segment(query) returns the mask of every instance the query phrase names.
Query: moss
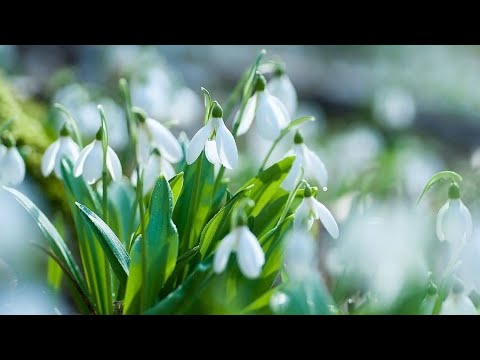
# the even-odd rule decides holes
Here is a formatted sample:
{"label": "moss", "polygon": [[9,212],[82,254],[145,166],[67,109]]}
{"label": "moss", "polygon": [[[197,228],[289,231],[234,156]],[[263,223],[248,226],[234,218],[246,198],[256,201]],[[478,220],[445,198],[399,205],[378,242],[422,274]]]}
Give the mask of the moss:
{"label": "moss", "polygon": [[59,180],[53,177],[47,179],[42,176],[41,171],[41,159],[46,149],[54,140],[53,136],[46,130],[45,124],[48,118],[48,111],[46,107],[41,104],[31,101],[25,101],[21,102],[16,99],[14,93],[8,84],[5,78],[0,73],[0,125],[11,118],[15,119],[14,123],[11,125],[10,130],[16,139],[17,145],[25,160],[28,174],[39,183],[48,198],[52,201],[54,206],[59,206],[64,210],[68,210],[68,205],[63,191],[58,190],[64,187]]}

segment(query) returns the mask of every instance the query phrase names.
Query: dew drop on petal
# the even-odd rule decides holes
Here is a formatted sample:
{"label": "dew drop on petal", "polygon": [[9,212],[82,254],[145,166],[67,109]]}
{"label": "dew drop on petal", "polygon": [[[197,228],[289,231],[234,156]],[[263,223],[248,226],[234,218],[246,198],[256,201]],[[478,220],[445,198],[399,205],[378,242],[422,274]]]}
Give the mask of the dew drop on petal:
{"label": "dew drop on petal", "polygon": [[325,193],[328,189],[325,185],[322,189]]}

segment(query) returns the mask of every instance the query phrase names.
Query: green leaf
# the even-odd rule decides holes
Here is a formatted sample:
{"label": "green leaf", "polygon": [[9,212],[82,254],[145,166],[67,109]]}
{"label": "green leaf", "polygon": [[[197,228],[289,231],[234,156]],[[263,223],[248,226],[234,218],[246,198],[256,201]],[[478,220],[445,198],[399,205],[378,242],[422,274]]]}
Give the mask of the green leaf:
{"label": "green leaf", "polygon": [[[171,189],[168,183],[163,176],[158,179],[154,189],[150,203],[149,220],[146,230],[145,242],[147,258],[145,282],[143,283],[141,260],[143,237],[139,237],[134,243],[131,250],[132,255],[130,271],[130,277],[127,283],[127,288],[125,298],[125,313],[134,313],[141,312],[145,309],[151,307],[157,300],[158,295],[162,287],[174,270],[177,260],[179,239],[176,227],[172,220],[173,204],[173,197]],[[138,309],[138,295],[142,300],[141,307]]]}
{"label": "green leaf", "polygon": [[1,125],[0,126],[0,134],[5,130],[9,128],[13,123],[14,122],[14,118],[11,118],[7,120]]}
{"label": "green leaf", "polygon": [[[332,311],[334,303],[323,282],[319,275],[314,273],[302,280],[291,281],[279,288],[282,294],[277,293],[271,296],[281,296],[286,300],[282,305],[278,304],[277,306],[274,305],[272,309],[275,314],[288,315],[333,315]],[[275,298],[272,298],[272,304],[276,303]]]}
{"label": "green leaf", "polygon": [[200,238],[200,248],[201,260],[212,252],[218,242],[225,237],[230,229],[230,218],[235,204],[240,200],[247,197],[253,186],[249,186],[237,192],[213,218],[207,223],[202,232]]}
{"label": "green leaf", "polygon": [[90,299],[88,291],[80,270],[67,246],[62,238],[50,221],[30,199],[20,192],[12,188],[4,187],[3,188],[12,194],[19,203],[23,206],[36,222],[48,242],[49,246],[52,250],[52,252],[58,259],[69,274],[69,278],[73,280],[77,289],[80,291],[85,299]]}
{"label": "green leaf", "polygon": [[195,269],[177,289],[170,293],[167,297],[145,312],[148,315],[173,314],[181,314],[187,312],[191,306],[202,293],[206,286],[212,278],[213,273],[212,268],[212,263],[213,257],[209,257],[197,265]]}
{"label": "green leaf", "polygon": [[283,128],[282,133],[286,133],[285,134],[299,126],[305,122],[312,121],[316,120],[315,119],[315,117],[311,116],[303,116],[301,117],[296,119],[290,122],[288,126],[284,129]]}
{"label": "green leaf", "polygon": [[448,181],[460,183],[463,180],[461,176],[455,172],[451,171],[442,171],[433,175],[429,181],[428,181],[423,190],[417,201],[417,205],[419,203],[425,194],[433,185],[442,180],[446,180]]}
{"label": "green leaf", "polygon": [[177,201],[183,188],[184,180],[184,174],[185,173],[181,172],[175,176],[171,179],[169,181],[173,197],[173,206],[175,207]]}
{"label": "green leaf", "polygon": [[[169,180],[169,182],[171,189],[173,197],[173,202],[174,208],[183,188],[184,180],[184,174],[185,173],[181,172],[176,175],[176,176]],[[133,237],[134,239],[138,237],[141,233],[140,223]],[[146,220],[144,221],[148,223],[149,219],[149,213],[148,213],[145,216]]]}
{"label": "green leaf", "polygon": [[212,102],[212,100],[210,94],[207,89],[206,89],[203,87],[201,87],[201,89],[204,94],[204,101],[205,109],[207,110],[209,109]]}
{"label": "green leaf", "polygon": [[278,196],[278,191],[282,183],[288,174],[295,158],[294,156],[289,156],[274,164],[268,168],[260,172],[257,176],[246,183],[241,189],[244,189],[249,186],[254,185],[249,195],[249,197],[255,202],[255,206],[251,211],[250,215],[257,216],[265,206],[269,204],[274,196]]}
{"label": "green leaf", "polygon": [[135,190],[129,181],[123,179],[120,181],[111,183],[108,188],[109,214],[109,223],[110,227],[120,240],[126,248],[129,248],[132,232],[137,228],[139,221],[138,207],[136,205],[136,197]]}
{"label": "green leaf", "polygon": [[[60,290],[63,272],[61,267],[54,258],[50,257],[49,256],[47,266],[47,280],[49,285],[53,290],[56,294]],[[65,225],[64,220],[60,212],[55,214],[54,221],[54,225],[58,232],[63,239],[65,231],[64,232]],[[49,253],[53,249],[49,248]]]}
{"label": "green leaf", "polygon": [[119,280],[121,284],[125,284],[129,274],[129,264],[130,258],[123,245],[114,233],[102,219],[85,206],[77,202],[75,203],[81,211],[81,213],[86,222],[97,236],[96,238],[99,240],[102,247],[112,268]]}
{"label": "green leaf", "polygon": [[68,202],[72,216],[74,220],[80,254],[88,288],[96,304],[98,313],[103,314],[109,314],[113,313],[113,303],[111,285],[111,277],[107,276],[109,272],[108,266],[109,266],[99,239],[96,238],[96,234],[88,227],[84,226],[84,222],[74,201],[80,202],[96,213],[101,213],[101,208],[98,196],[85,182],[82,176],[76,178],[73,175],[73,163],[65,157],[62,161],[61,171]]}
{"label": "green leaf", "polygon": [[[173,220],[177,227],[180,240],[180,244],[179,253],[183,253],[188,250],[199,244],[199,239],[201,231],[209,219],[210,210],[213,199],[214,175],[214,166],[206,158],[203,151],[199,158],[196,162],[190,165],[185,165],[184,172],[184,183],[183,188],[173,214]],[[199,161],[201,161],[201,169],[198,178],[198,188],[195,188],[196,173]],[[193,204],[194,194],[196,190],[197,199],[196,204]]]}

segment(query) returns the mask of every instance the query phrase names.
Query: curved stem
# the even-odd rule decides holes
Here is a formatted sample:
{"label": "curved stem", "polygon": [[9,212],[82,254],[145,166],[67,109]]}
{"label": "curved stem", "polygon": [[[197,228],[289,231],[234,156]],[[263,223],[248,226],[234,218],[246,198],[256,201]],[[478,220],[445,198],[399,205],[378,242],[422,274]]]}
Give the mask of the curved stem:
{"label": "curved stem", "polygon": [[193,190],[193,194],[190,205],[188,214],[187,223],[182,239],[182,243],[186,244],[184,243],[188,239],[187,248],[191,247],[191,244],[189,242],[191,233],[190,229],[192,225],[193,216],[193,212],[196,211],[198,198],[199,186],[203,160],[203,155],[202,153],[197,161],[196,171]]}
{"label": "curved stem", "polygon": [[69,111],[62,105],[58,103],[54,103],[54,107],[59,110],[65,115],[66,115],[66,121],[70,126],[72,129],[75,139],[75,140],[80,147],[83,148],[83,144],[82,140],[77,123]]}
{"label": "curved stem", "polygon": [[[147,281],[147,235],[145,229],[145,214],[143,194],[143,172],[140,171],[140,167],[137,166],[137,196],[140,214],[141,245],[142,271],[142,286],[146,286]],[[140,299],[141,309],[144,309],[145,303],[144,292],[143,289],[140,293]]]}

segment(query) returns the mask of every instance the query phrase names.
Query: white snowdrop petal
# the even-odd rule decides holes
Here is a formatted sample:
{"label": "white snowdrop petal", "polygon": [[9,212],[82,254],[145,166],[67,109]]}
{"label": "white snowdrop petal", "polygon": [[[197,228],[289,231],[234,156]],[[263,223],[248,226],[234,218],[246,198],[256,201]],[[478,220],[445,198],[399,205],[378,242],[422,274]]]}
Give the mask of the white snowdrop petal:
{"label": "white snowdrop petal", "polygon": [[54,170],[57,177],[60,178],[62,177],[61,171],[61,167],[62,159],[65,158],[71,160],[74,164],[77,159],[79,155],[80,151],[79,146],[68,136],[60,137],[59,142],[60,140],[60,146],[56,156]]}
{"label": "white snowdrop petal", "polygon": [[282,185],[283,188],[288,191],[292,191],[294,188],[301,171],[302,161],[297,155],[295,159],[289,172],[283,182]]}
{"label": "white snowdrop petal", "polygon": [[454,294],[450,293],[443,303],[441,308],[440,315],[476,315],[477,311],[474,305],[467,295],[463,294]]}
{"label": "white snowdrop petal", "polygon": [[323,187],[328,185],[328,174],[325,165],[321,159],[311,150],[304,144],[302,144],[302,149],[304,160],[305,178],[309,179],[313,179],[317,182]]}
{"label": "white snowdrop petal", "polygon": [[75,163],[74,170],[74,177],[78,177],[82,174],[84,169],[85,161],[95,144],[96,141],[94,141],[88,145],[81,151],[77,160]]}
{"label": "white snowdrop petal", "polygon": [[236,241],[237,234],[234,230],[222,239],[219,245],[216,250],[214,257],[214,270],[216,273],[220,273],[224,271],[228,262],[231,252],[234,250]]}
{"label": "white snowdrop petal", "polygon": [[445,216],[445,214],[448,209],[449,205],[449,201],[447,201],[440,209],[437,215],[436,224],[436,230],[437,236],[440,241],[444,241],[446,240],[445,235],[443,231],[443,224]]}
{"label": "white snowdrop petal", "polygon": [[164,158],[162,158],[161,161],[161,172],[165,177],[168,181],[169,180],[175,176],[176,174],[174,167]]}
{"label": "white snowdrop petal", "polygon": [[321,203],[317,200],[311,197],[312,201],[312,205],[315,212],[316,217],[318,217],[323,224],[325,228],[333,238],[337,239],[339,236],[339,230],[338,225],[336,221],[330,211]]}
{"label": "white snowdrop petal", "polygon": [[284,74],[279,77],[275,77],[268,82],[267,87],[268,91],[274,96],[278,98],[285,106],[289,112],[290,116],[294,116],[297,106],[297,94],[295,89],[288,75]]}
{"label": "white snowdrop petal", "polygon": [[313,224],[313,220],[312,218],[310,222],[309,215],[308,217],[311,207],[309,201],[307,201],[307,198],[304,198],[295,213],[294,223],[294,227],[299,228],[301,228],[305,220],[308,220],[308,229],[309,231],[311,227],[310,223]]}
{"label": "white snowdrop petal", "polygon": [[108,145],[107,152],[107,159],[106,163],[108,171],[109,171],[113,181],[118,181],[121,179],[122,175],[122,168],[121,163],[117,155],[113,149],[109,146]]}
{"label": "white snowdrop petal", "polygon": [[25,164],[23,159],[19,153],[17,147],[8,148],[1,161],[1,171],[4,172],[2,179],[2,183],[4,183],[4,185],[13,186],[19,185],[24,180],[25,174]]}
{"label": "white snowdrop petal", "polygon": [[237,133],[238,137],[246,133],[250,128],[252,123],[255,116],[255,112],[257,103],[257,94],[254,94],[253,96],[249,98],[245,107],[240,123]]}
{"label": "white snowdrop petal", "polygon": [[205,144],[205,154],[209,162],[213,164],[221,164],[221,162],[220,158],[218,154],[217,143],[217,139],[213,140],[207,140]]}
{"label": "white snowdrop petal", "polygon": [[146,195],[154,186],[156,181],[160,175],[161,169],[161,159],[158,155],[152,154],[144,169],[143,180],[143,194]]}
{"label": "white snowdrop petal", "polygon": [[472,218],[470,212],[460,199],[460,213],[464,220],[465,226],[465,236],[464,241],[468,241],[471,237],[473,230]]}
{"label": "white snowdrop petal", "polygon": [[56,160],[61,144],[60,145],[60,140],[58,139],[49,146],[45,152],[42,158],[41,166],[41,170],[42,174],[44,177],[48,177],[51,173],[55,167]]}
{"label": "white snowdrop petal", "polygon": [[290,122],[291,119],[288,111],[284,104],[276,97],[272,95],[269,94],[269,101],[271,102],[273,110],[276,114],[278,110],[281,113],[277,117],[279,125],[281,129],[285,128]]}
{"label": "white snowdrop petal", "polygon": [[96,182],[102,175],[103,163],[103,154],[102,145],[101,141],[95,140],[91,149],[85,159],[82,173],[83,177],[88,184],[92,184]]}
{"label": "white snowdrop petal", "polygon": [[256,118],[255,125],[259,132],[261,136],[268,140],[274,140],[280,135],[281,129],[280,123],[283,121],[278,119],[278,117],[284,116],[279,108],[273,109],[268,95],[263,91],[258,94],[258,104],[256,114]]}
{"label": "white snowdrop petal", "polygon": [[197,132],[191,140],[188,146],[186,158],[186,161],[189,165],[195,162],[203,150],[207,141],[210,136],[212,131],[210,122],[209,122]]}
{"label": "white snowdrop petal", "polygon": [[216,136],[218,154],[222,164],[228,169],[232,169],[236,167],[238,162],[238,152],[235,140],[233,136],[225,125],[223,120],[221,118],[219,124],[217,131],[217,138]]}
{"label": "white snowdrop petal", "polygon": [[252,279],[257,278],[260,274],[265,261],[265,257],[262,249],[255,235],[249,230],[247,226],[242,226],[238,228],[239,234],[237,254],[238,263],[241,271],[248,278]]}
{"label": "white snowdrop petal", "polygon": [[151,146],[149,137],[144,124],[143,124],[138,128],[137,139],[137,148],[136,150],[137,162],[142,165],[147,163],[149,159]]}
{"label": "white snowdrop petal", "polygon": [[172,163],[177,163],[182,159],[183,155],[180,143],[174,135],[163,125],[159,122],[153,119],[149,118],[146,120],[146,124],[152,135],[153,141],[155,145],[159,148],[162,155],[166,157],[166,159]]}

